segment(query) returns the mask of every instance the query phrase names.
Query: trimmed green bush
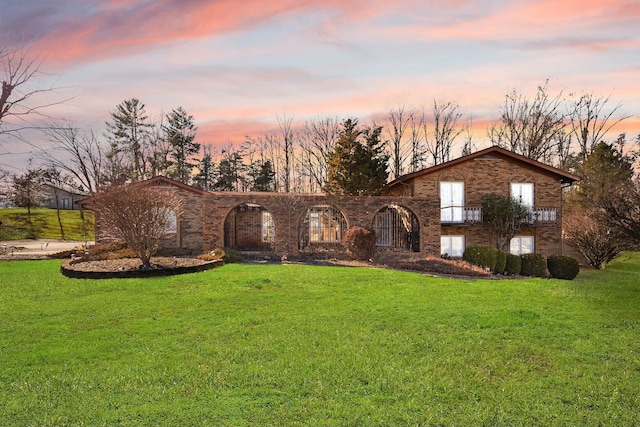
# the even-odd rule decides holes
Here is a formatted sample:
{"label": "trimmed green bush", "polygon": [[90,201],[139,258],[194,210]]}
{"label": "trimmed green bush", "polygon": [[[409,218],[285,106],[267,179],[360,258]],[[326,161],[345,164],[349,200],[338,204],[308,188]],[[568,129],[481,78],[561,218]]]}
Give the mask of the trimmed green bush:
{"label": "trimmed green bush", "polygon": [[466,248],[463,257],[464,260],[471,263],[471,264],[490,269],[492,271],[496,268],[496,263],[497,251],[493,248],[486,246],[471,246]]}
{"label": "trimmed green bush", "polygon": [[525,276],[542,277],[546,277],[547,273],[547,268],[546,259],[543,254],[537,253],[532,253],[528,254],[521,255],[521,274]]}
{"label": "trimmed green bush", "polygon": [[369,228],[357,227],[351,227],[345,234],[342,243],[343,247],[346,249],[348,254],[356,260],[365,261],[370,259],[374,256],[375,250],[375,231]]}
{"label": "trimmed green bush", "polygon": [[553,278],[568,280],[572,280],[579,274],[579,263],[575,258],[559,255],[553,255],[547,258],[547,267],[549,272]]}
{"label": "trimmed green bush", "polygon": [[521,269],[522,261],[520,256],[511,254],[506,254],[506,262],[505,271],[510,275],[518,275],[521,273]]}
{"label": "trimmed green bush", "polygon": [[506,252],[505,252],[501,250],[495,249],[496,257],[496,262],[494,268],[492,269],[492,273],[497,274],[502,274],[505,272],[506,266],[506,262],[507,256]]}
{"label": "trimmed green bush", "polygon": [[225,248],[221,251],[225,253],[221,256],[225,263],[229,264],[230,263],[240,263],[244,260],[243,259],[242,255],[233,249]]}

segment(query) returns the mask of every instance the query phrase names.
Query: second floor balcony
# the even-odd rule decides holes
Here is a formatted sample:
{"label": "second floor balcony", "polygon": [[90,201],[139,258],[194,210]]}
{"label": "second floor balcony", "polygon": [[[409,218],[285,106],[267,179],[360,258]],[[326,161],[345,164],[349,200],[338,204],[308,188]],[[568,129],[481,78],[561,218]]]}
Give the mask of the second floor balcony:
{"label": "second floor balcony", "polygon": [[[476,206],[450,206],[441,208],[441,224],[446,225],[466,225],[481,224],[483,221],[482,207]],[[557,224],[559,217],[558,212],[558,208],[531,208],[525,223],[534,225]]]}

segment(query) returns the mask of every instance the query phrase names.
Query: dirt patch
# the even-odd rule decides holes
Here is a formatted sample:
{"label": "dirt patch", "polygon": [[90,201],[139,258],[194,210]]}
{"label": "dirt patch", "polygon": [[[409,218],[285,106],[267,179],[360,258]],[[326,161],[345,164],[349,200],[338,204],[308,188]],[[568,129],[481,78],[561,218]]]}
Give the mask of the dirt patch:
{"label": "dirt patch", "polygon": [[424,259],[401,261],[394,261],[387,265],[393,268],[429,273],[453,277],[471,276],[472,277],[488,277],[492,274],[482,268],[461,260],[455,260],[432,257],[428,257]]}
{"label": "dirt patch", "polygon": [[90,278],[94,279],[105,278],[123,278],[164,276],[204,271],[224,264],[221,260],[211,261],[205,261],[194,258],[170,257],[155,257],[151,259],[151,269],[141,269],[141,260],[132,258],[126,258],[105,260],[85,261],[81,259],[77,260],[68,260],[64,262],[61,267],[62,274],[68,277],[77,278]]}

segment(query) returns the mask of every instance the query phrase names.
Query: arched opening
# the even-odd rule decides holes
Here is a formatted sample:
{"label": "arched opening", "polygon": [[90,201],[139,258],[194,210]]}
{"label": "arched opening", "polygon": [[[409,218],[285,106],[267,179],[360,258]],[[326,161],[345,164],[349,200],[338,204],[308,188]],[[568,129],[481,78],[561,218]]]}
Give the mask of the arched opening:
{"label": "arched opening", "polygon": [[306,214],[299,229],[299,239],[300,245],[299,249],[304,252],[330,251],[343,250],[341,244],[343,235],[346,231],[348,227],[345,217],[341,211],[331,206],[313,206],[307,210]]}
{"label": "arched opening", "polygon": [[235,207],[226,217],[224,225],[224,237],[225,247],[243,251],[272,251],[275,238],[275,226],[273,218],[270,212],[263,207],[256,204],[246,203]]}
{"label": "arched opening", "polygon": [[383,208],[376,213],[373,222],[373,227],[376,237],[376,246],[377,250],[390,251],[420,252],[419,229],[419,223],[415,214],[409,210],[399,205],[392,204]]}

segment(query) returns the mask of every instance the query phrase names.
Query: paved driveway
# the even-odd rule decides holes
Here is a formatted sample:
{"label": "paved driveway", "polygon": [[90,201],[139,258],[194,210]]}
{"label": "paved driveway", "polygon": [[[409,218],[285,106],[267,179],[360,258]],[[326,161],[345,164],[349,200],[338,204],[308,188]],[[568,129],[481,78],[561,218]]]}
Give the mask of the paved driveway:
{"label": "paved driveway", "polygon": [[[48,255],[67,250],[70,250],[85,245],[84,241],[61,240],[41,239],[30,239],[27,240],[0,241],[0,255],[11,256],[11,254],[18,255]],[[93,244],[93,242],[88,242],[89,244]]]}

